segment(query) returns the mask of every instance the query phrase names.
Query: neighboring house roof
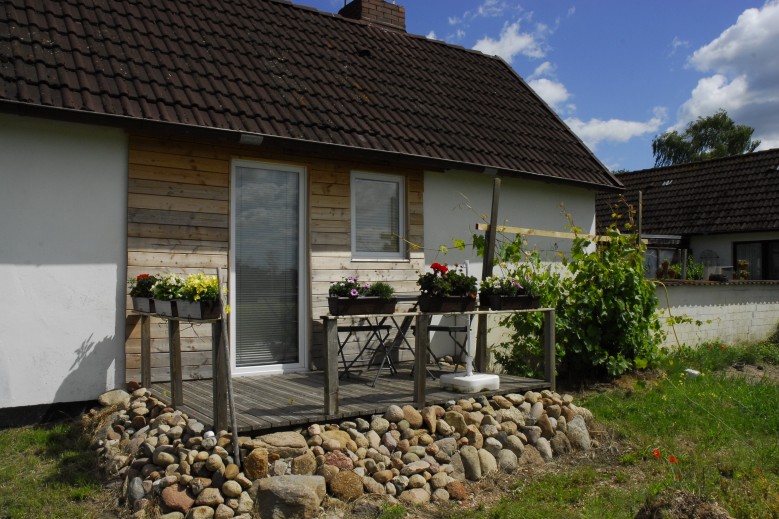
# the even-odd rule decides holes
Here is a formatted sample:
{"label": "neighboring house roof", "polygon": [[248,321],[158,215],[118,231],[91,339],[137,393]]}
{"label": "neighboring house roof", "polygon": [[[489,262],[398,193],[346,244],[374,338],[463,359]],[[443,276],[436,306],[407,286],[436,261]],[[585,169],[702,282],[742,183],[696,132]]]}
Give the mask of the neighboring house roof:
{"label": "neighboring house roof", "polygon": [[149,128],[160,123],[260,135],[275,138],[432,159],[443,167],[478,169],[581,184],[597,189],[617,189],[621,186],[591,152],[503,60],[401,31],[275,0],[6,0],[0,6],[0,111],[55,117],[63,111],[95,121],[110,116],[103,123]]}
{"label": "neighboring house roof", "polygon": [[[616,174],[625,187],[624,197],[633,207],[637,207],[639,190],[641,191],[643,203],[642,234],[683,235],[772,231],[779,231],[779,149],[769,150],[674,166]],[[600,194],[595,198],[599,233],[614,221],[611,207],[619,201],[619,196]],[[618,204],[619,212],[624,214],[624,204]]]}

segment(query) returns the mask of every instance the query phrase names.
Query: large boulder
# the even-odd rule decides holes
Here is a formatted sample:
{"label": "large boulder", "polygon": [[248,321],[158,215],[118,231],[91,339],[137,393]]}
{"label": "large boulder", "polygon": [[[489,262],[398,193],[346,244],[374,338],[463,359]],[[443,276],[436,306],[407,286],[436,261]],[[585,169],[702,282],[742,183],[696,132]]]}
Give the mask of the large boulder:
{"label": "large boulder", "polygon": [[244,464],[243,467],[245,475],[252,480],[264,478],[268,475],[268,451],[263,448],[254,448],[244,460]]}
{"label": "large boulder", "polygon": [[475,447],[468,445],[460,448],[460,455],[462,462],[464,473],[466,478],[471,481],[478,481],[482,476],[482,471],[479,452]]}
{"label": "large boulder", "polygon": [[195,502],[195,498],[186,486],[178,484],[169,486],[163,489],[160,496],[161,502],[168,508],[186,514],[193,506]]}
{"label": "large boulder", "polygon": [[585,423],[585,419],[580,415],[575,415],[567,424],[567,436],[573,449],[578,449],[586,451],[590,450],[591,446],[591,439]]}
{"label": "large boulder", "polygon": [[126,408],[129,406],[130,400],[130,394],[123,390],[119,389],[115,389],[106,392],[98,396],[98,401],[102,406],[107,407],[117,405]]}
{"label": "large boulder", "polygon": [[353,501],[363,495],[363,478],[352,471],[342,471],[334,475],[330,483],[332,493],[335,497],[344,501]]}
{"label": "large boulder", "polygon": [[256,448],[264,448],[271,454],[276,454],[281,458],[290,458],[300,456],[307,452],[308,446],[305,438],[299,433],[291,431],[280,432],[263,435],[251,440],[251,447]]}
{"label": "large boulder", "polygon": [[286,475],[259,480],[256,503],[256,510],[262,519],[312,519],[318,516],[320,511],[319,507],[326,494],[326,486],[325,479],[320,476],[296,475]]}

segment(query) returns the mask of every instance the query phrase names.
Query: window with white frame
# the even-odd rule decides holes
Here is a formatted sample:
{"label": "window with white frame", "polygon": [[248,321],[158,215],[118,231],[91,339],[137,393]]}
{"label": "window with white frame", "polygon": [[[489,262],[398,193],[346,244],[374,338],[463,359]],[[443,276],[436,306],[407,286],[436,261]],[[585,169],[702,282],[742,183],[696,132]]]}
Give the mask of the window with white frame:
{"label": "window with white frame", "polygon": [[354,259],[383,259],[396,260],[405,258],[405,247],[401,236],[405,234],[405,185],[403,176],[360,172],[353,172],[351,178],[351,205],[352,255]]}

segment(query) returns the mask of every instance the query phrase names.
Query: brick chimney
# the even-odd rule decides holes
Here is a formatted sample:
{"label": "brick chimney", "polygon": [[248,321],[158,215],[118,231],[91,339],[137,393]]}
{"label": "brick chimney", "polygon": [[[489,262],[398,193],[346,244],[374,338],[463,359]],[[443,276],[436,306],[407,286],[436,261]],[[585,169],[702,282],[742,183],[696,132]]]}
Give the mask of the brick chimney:
{"label": "brick chimney", "polygon": [[380,24],[392,29],[405,32],[406,28],[405,23],[405,10],[403,6],[398,5],[382,0],[352,0],[339,11],[338,14],[347,18]]}

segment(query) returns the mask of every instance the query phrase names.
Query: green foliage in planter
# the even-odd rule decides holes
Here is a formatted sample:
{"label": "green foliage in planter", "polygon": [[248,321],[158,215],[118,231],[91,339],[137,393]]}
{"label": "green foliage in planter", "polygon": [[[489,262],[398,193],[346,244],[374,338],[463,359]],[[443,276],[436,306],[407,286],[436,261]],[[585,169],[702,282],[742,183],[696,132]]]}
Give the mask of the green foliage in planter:
{"label": "green foliage in planter", "polygon": [[696,263],[692,257],[689,257],[687,267],[687,279],[692,280],[702,280],[704,271],[704,265],[702,261]]}
{"label": "green foliage in planter", "polygon": [[362,296],[365,297],[378,297],[382,299],[390,299],[394,294],[394,288],[388,284],[383,282],[369,283],[361,283],[356,276],[349,276],[338,282],[332,282],[329,288],[329,296],[334,297],[349,297],[354,298]]}
{"label": "green foliage in planter", "polygon": [[507,296],[517,296],[525,294],[525,287],[517,277],[511,275],[507,276],[501,276],[493,275],[482,281],[480,287],[480,294],[484,295]]}
{"label": "green foliage in planter", "polygon": [[477,291],[477,278],[466,274],[460,266],[456,266],[451,269],[445,264],[441,264],[436,262],[431,265],[432,272],[425,273],[420,275],[417,281],[422,294],[434,296],[459,296],[457,297],[469,296],[475,298]]}
{"label": "green foliage in planter", "polygon": [[366,292],[365,295],[371,297],[378,297],[385,300],[391,299],[394,294],[394,288],[390,285],[386,283],[382,282],[376,282],[371,285]]}
{"label": "green foliage in planter", "polygon": [[156,283],[153,285],[152,290],[153,298],[161,300],[172,300],[181,298],[181,292],[184,282],[180,277],[174,274],[165,274],[167,275],[158,276]]}
{"label": "green foliage in planter", "polygon": [[[573,379],[603,376],[617,376],[635,368],[644,368],[658,360],[662,332],[657,313],[657,300],[654,285],[644,277],[644,245],[637,244],[635,236],[621,234],[615,226],[606,232],[611,239],[594,245],[589,239],[579,236],[580,230],[570,225],[577,237],[573,241],[570,256],[563,256],[561,265],[542,264],[538,252],[523,252],[521,236],[504,241],[496,250],[496,263],[515,264],[517,272],[532,282],[532,289],[540,298],[540,306],[555,308],[556,345],[558,373]],[[495,348],[496,359],[511,373],[539,377],[543,372],[543,347],[541,341],[543,326],[543,314],[534,312],[507,317],[503,322],[514,330],[510,341]],[[476,238],[473,242],[477,252],[484,250]]]}

